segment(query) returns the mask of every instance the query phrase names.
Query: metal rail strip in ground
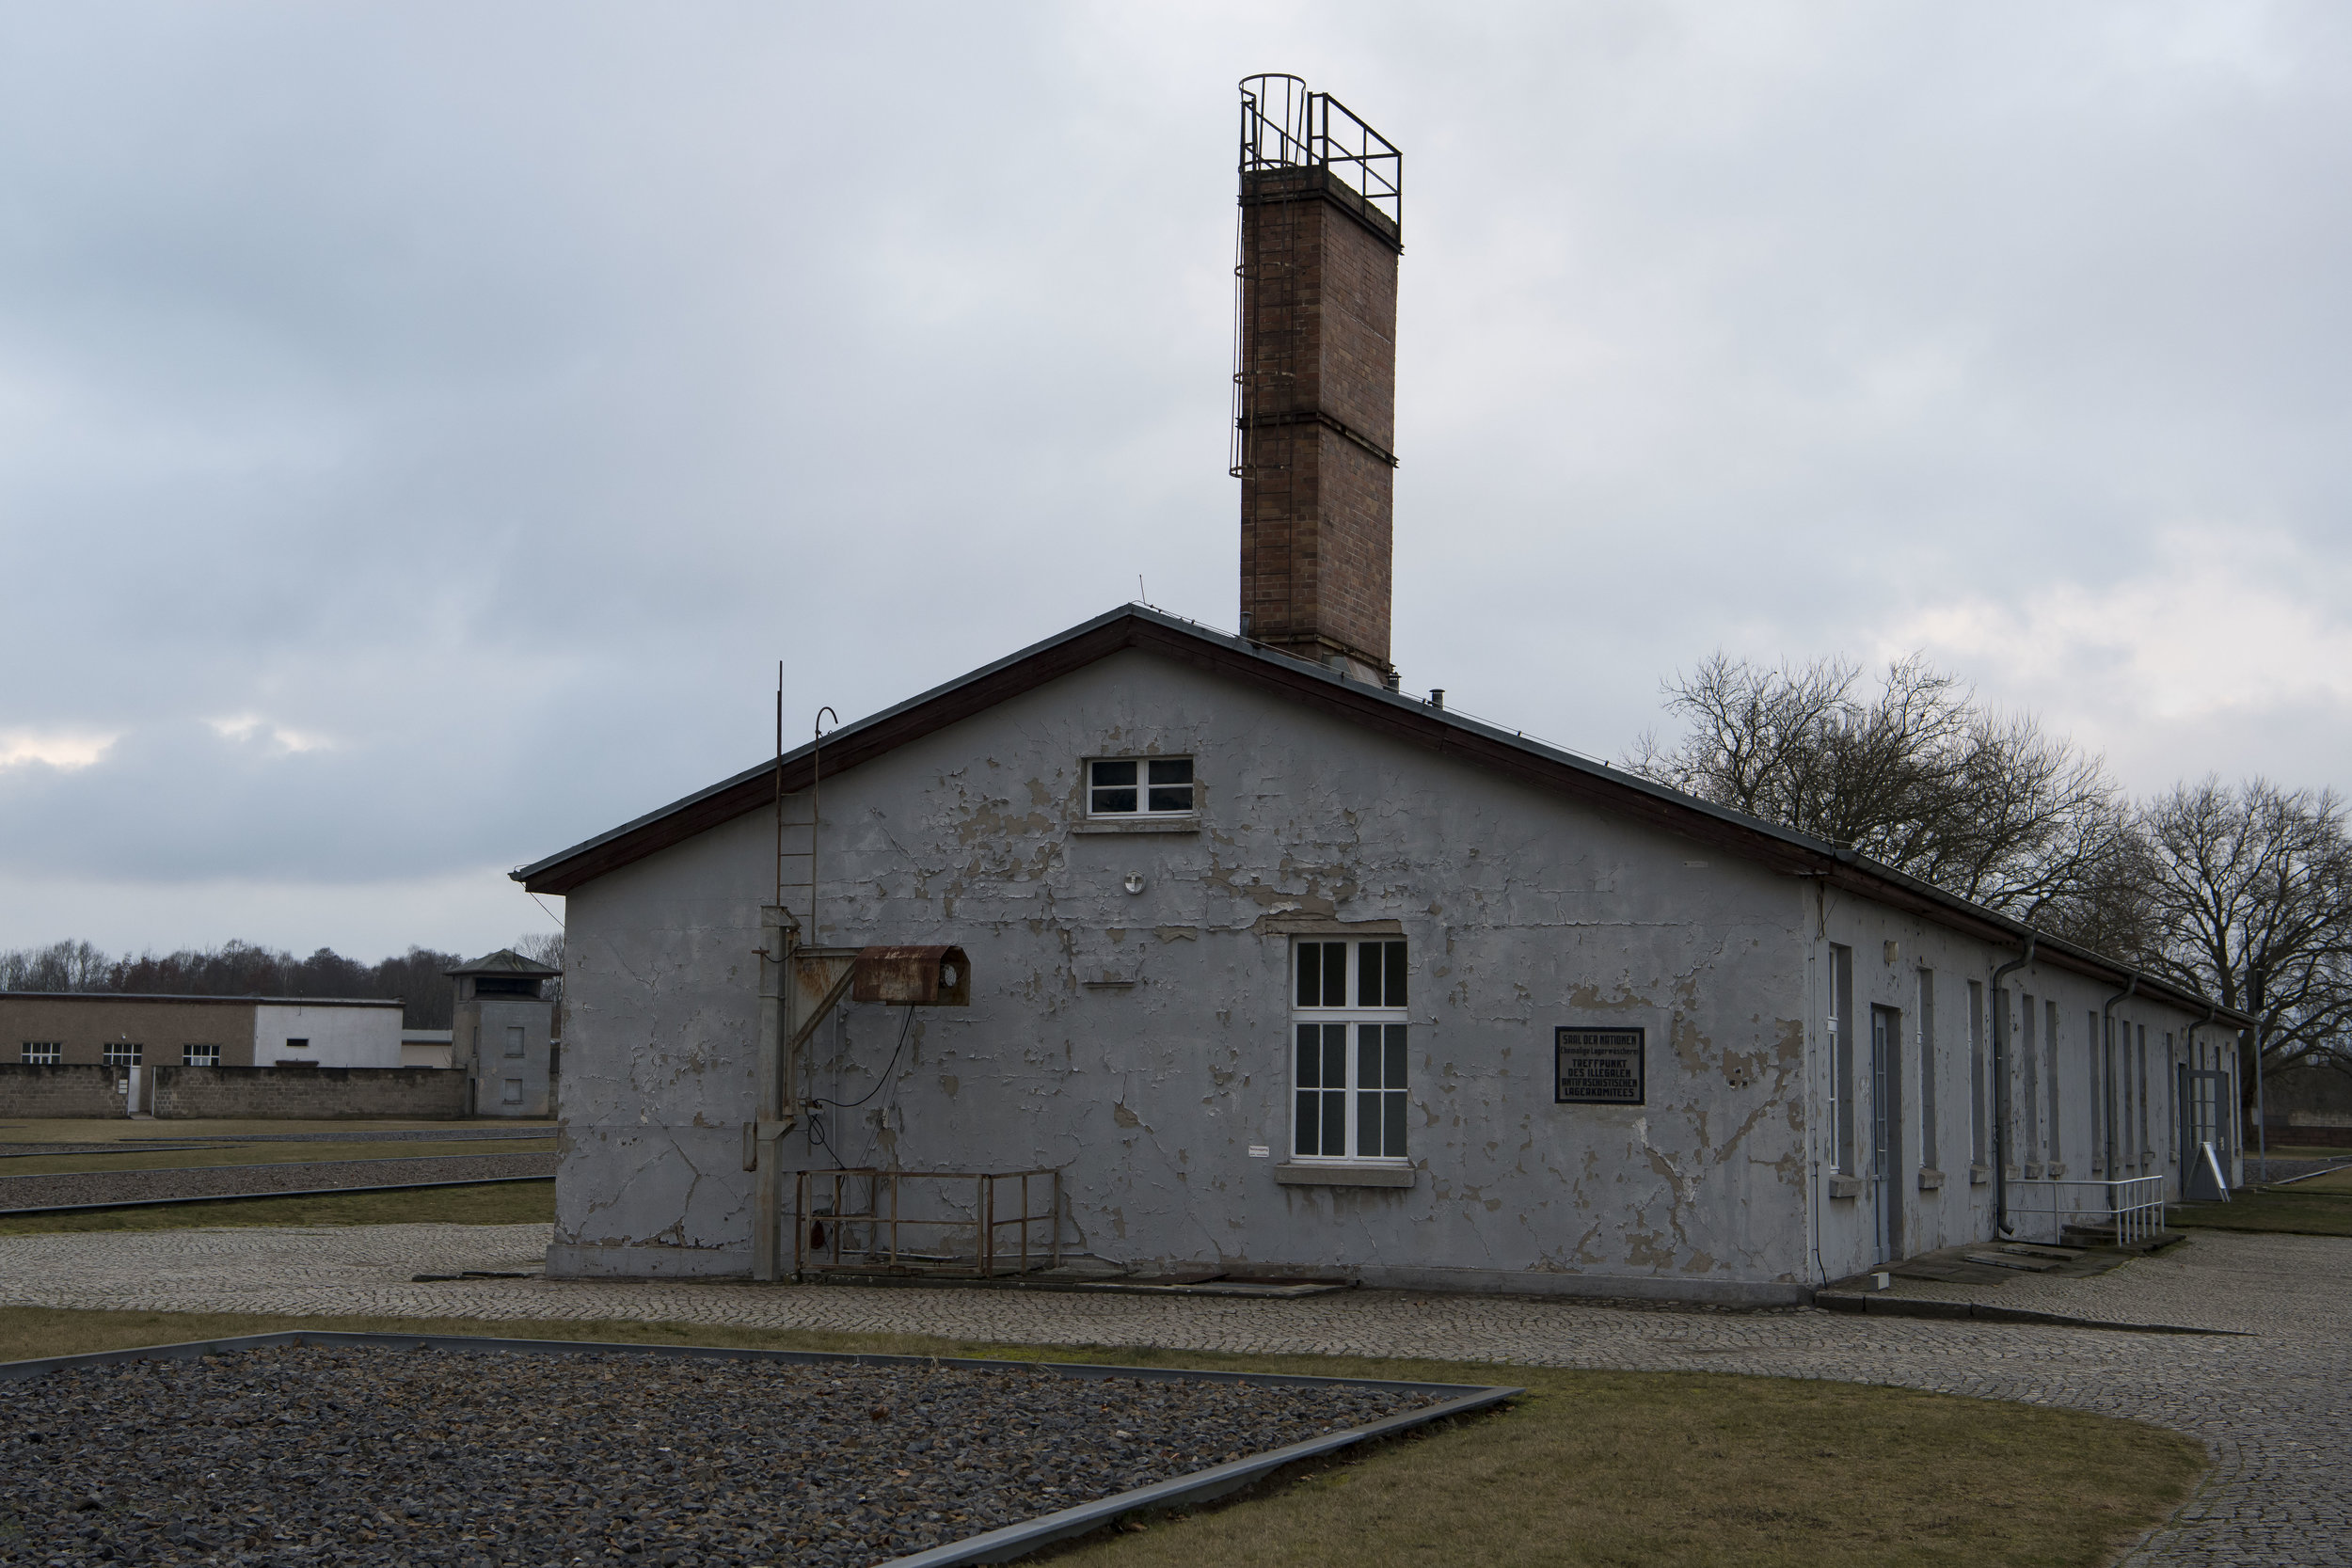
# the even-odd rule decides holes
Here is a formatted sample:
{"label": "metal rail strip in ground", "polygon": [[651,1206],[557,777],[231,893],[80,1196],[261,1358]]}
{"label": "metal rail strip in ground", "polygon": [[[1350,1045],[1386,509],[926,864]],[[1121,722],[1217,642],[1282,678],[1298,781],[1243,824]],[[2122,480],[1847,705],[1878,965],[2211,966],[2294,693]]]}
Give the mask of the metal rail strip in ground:
{"label": "metal rail strip in ground", "polygon": [[346,1160],[295,1160],[208,1165],[204,1164],[32,1173],[0,1176],[0,1183],[119,1175],[153,1175],[183,1171],[222,1171],[296,1168],[307,1166],[375,1164],[410,1162],[529,1157],[534,1154],[557,1154],[561,1150],[533,1150],[495,1153],[443,1154],[421,1156],[391,1156]]}
{"label": "metal rail strip in ground", "polygon": [[553,1181],[554,1175],[484,1177],[474,1179],[185,1196],[157,1197],[28,1208],[0,1209],[0,1219],[40,1214],[151,1207],[170,1204],[245,1201],[257,1198],[333,1196],[341,1194],[408,1191],[441,1187],[469,1186],[524,1181]]}
{"label": "metal rail strip in ground", "polygon": [[293,1345],[351,1345],[419,1350],[472,1350],[555,1355],[611,1354],[696,1360],[762,1360],[795,1364],[957,1369],[985,1372],[1029,1371],[1089,1380],[1241,1383],[1276,1386],[1350,1386],[1405,1393],[1439,1393],[1454,1396],[1434,1404],[1049,1513],[1019,1524],[887,1560],[876,1568],[942,1568],[1005,1561],[1045,1544],[1102,1528],[1126,1513],[1205,1502],[1248,1487],[1282,1467],[1392,1436],[1418,1427],[1493,1408],[1525,1393],[1525,1387],[1000,1359],[506,1338],[469,1336],[294,1330],[259,1335],[0,1363],[0,1382],[22,1381],[69,1368],[151,1360],[197,1359],[211,1354]]}
{"label": "metal rail strip in ground", "polygon": [[[560,1136],[560,1128],[533,1123],[520,1130],[492,1129],[358,1131],[335,1131],[307,1133],[186,1134],[151,1140],[135,1138],[97,1141],[87,1140],[17,1148],[0,1145],[0,1159],[18,1158],[69,1157],[81,1154],[159,1153],[241,1148],[248,1145],[275,1143],[396,1142],[478,1142],[524,1141]],[[22,1128],[24,1121],[5,1124],[11,1128]]]}

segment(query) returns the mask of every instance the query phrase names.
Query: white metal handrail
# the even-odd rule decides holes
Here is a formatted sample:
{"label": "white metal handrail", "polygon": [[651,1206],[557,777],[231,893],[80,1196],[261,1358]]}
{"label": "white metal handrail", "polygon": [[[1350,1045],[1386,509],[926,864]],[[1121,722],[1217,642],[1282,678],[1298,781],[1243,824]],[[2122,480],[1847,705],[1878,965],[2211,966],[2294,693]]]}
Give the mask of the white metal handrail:
{"label": "white metal handrail", "polygon": [[[2012,1198],[2009,1206],[2013,1214],[2050,1214],[2061,1227],[2068,1222],[2111,1225],[2119,1247],[2148,1242],[2164,1229],[2166,1178],[2158,1175],[2114,1180],[2076,1179],[2016,1179],[2008,1183],[2013,1194],[2022,1189],[2048,1189],[2046,1206],[2036,1206]],[[2058,1189],[2091,1189],[2096,1197],[2088,1200],[2062,1198]]]}

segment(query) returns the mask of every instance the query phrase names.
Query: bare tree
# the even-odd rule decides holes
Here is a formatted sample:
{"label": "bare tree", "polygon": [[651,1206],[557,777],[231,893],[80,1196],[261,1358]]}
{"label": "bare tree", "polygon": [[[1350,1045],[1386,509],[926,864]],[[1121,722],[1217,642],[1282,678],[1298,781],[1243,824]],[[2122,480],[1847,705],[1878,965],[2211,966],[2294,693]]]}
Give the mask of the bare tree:
{"label": "bare tree", "polygon": [[0,952],[0,990],[65,992],[111,990],[107,982],[113,959],[86,941],[62,941],[39,949],[27,948]]}
{"label": "bare tree", "polygon": [[[2263,1060],[2272,1069],[2300,1063],[2352,1069],[2346,1028],[2352,1028],[2352,838],[2347,837],[2344,803],[2330,791],[2286,791],[2260,778],[2232,790],[2211,778],[2194,785],[2181,784],[2139,812],[2139,877],[2150,935],[2139,957],[2147,968],[2260,1021]],[[2253,1075],[2246,1073],[2243,1092],[2251,1102]]]}
{"label": "bare tree", "polygon": [[113,958],[86,942],[60,942],[44,948],[0,951],[0,990],[226,996],[263,995],[310,998],[402,999],[406,1026],[439,1029],[451,1024],[453,991],[443,971],[462,960],[460,955],[416,947],[371,966],[322,947],[308,958],[233,939],[218,947]]}
{"label": "bare tree", "polygon": [[2100,760],[2045,734],[2031,717],[2007,717],[1978,705],[1972,690],[1915,655],[1891,662],[1876,693],[1865,689],[1858,667],[1841,658],[1768,668],[1717,653],[1692,673],[1665,682],[1666,707],[1690,726],[1671,748],[1646,734],[1625,761],[1629,769],[1705,800],[1836,843],[1977,902],[2011,913],[2042,904],[2054,912],[2044,924],[2067,933],[2108,915],[2102,898],[2128,838],[2128,811]]}
{"label": "bare tree", "polygon": [[[543,932],[526,934],[516,939],[512,950],[523,957],[561,971],[564,965],[564,934],[560,930],[552,933]],[[560,1002],[563,996],[563,977],[560,974],[544,986],[542,994]]]}

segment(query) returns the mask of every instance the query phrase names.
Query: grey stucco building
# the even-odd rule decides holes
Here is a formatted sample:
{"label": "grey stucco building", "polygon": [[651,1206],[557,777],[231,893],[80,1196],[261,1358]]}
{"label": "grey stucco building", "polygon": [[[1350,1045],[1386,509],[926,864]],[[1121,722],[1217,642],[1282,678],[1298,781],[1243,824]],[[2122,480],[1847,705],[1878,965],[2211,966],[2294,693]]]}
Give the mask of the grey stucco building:
{"label": "grey stucco building", "polygon": [[[1782,1302],[1881,1261],[1995,1233],[2056,1236],[2063,1220],[2179,1190],[2185,1126],[2227,1146],[2231,1014],[1860,858],[1402,694],[1390,660],[1391,486],[1401,160],[1392,148],[1344,166],[1264,123],[1245,83],[1235,471],[1242,479],[1240,637],[1129,605],[997,662],[515,874],[568,900],[563,1159],[550,1274],[782,1276],[851,1230],[833,1171],[1045,1173],[1052,1211],[1024,1240],[1140,1273],[1338,1276],[1380,1284]],[[854,1001],[857,951],[885,943],[953,946],[968,1006]]]}
{"label": "grey stucco building", "polygon": [[[1139,607],[1129,606],[827,738],[815,947],[952,942],[971,958],[969,1008],[843,1007],[808,1042],[800,1121],[776,1148],[787,1169],[1059,1170],[1064,1246],[1136,1268],[1344,1275],[1373,1283],[1779,1301],[1887,1259],[1992,1234],[1997,1076],[2010,1079],[2012,1227],[2036,1235],[2047,1181],[2179,1176],[2174,1064],[2220,1060],[2225,1014],[2137,977],[2109,962],[2046,938],[2002,979],[2010,1038],[1994,1061],[1992,976],[2026,951],[2028,929],[1842,851],[1384,689]],[[755,1179],[741,1158],[756,1096],[762,909],[775,899],[777,768],[769,764],[517,874],[568,898],[565,1140],[552,1273],[741,1275],[751,1271]],[[1586,1087],[1615,1037],[1639,1051],[1639,1093],[1619,1103],[1562,1103],[1562,1065]],[[1185,762],[1186,789],[1102,788],[1100,762]],[[783,759],[786,816],[804,844],[811,755]],[[1380,1062],[1359,1060],[1365,1027],[1381,1030]],[[1343,1061],[1327,1063],[1321,1031],[1338,1026]]]}

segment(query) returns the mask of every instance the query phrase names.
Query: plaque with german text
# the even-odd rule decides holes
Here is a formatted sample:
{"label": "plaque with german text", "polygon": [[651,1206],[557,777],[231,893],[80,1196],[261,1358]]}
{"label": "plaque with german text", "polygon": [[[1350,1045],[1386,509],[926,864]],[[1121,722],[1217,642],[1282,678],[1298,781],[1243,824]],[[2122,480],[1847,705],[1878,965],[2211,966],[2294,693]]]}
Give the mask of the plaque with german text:
{"label": "plaque with german text", "polygon": [[1645,1031],[1640,1028],[1596,1028],[1558,1027],[1555,1036],[1556,1075],[1555,1103],[1637,1106],[1645,1104]]}

